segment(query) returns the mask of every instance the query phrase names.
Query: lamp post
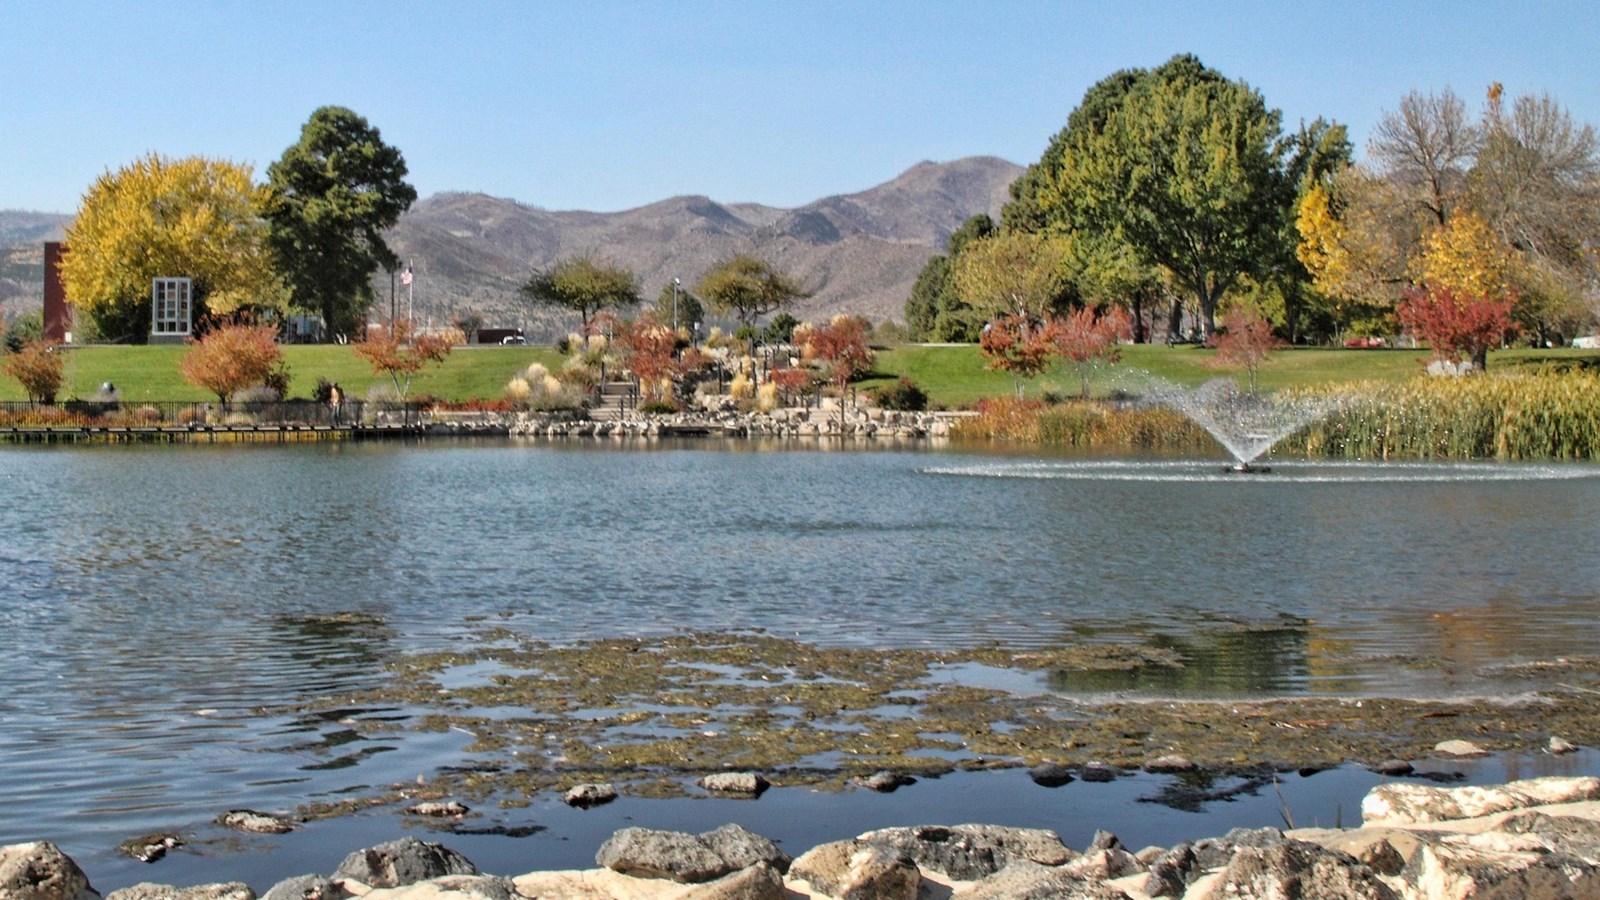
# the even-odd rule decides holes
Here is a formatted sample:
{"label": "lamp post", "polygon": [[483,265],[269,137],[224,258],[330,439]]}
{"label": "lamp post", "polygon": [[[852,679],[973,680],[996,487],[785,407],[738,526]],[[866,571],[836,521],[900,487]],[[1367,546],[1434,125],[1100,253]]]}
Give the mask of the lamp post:
{"label": "lamp post", "polygon": [[675,335],[678,328],[678,295],[681,282],[679,277],[674,277],[673,282],[673,329]]}

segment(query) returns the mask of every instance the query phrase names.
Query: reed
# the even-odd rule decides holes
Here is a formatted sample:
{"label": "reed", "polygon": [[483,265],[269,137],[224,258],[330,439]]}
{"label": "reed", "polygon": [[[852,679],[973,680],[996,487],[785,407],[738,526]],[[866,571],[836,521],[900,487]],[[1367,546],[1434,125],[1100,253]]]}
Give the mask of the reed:
{"label": "reed", "polygon": [[1334,389],[1347,398],[1335,413],[1286,440],[1285,448],[1314,456],[1360,459],[1418,459],[1585,460],[1600,457],[1600,377],[1583,371],[1552,374],[1515,373],[1458,378],[1420,378],[1397,384],[1359,384]]}
{"label": "reed", "polygon": [[[1343,398],[1330,415],[1281,441],[1273,450],[1280,455],[1373,460],[1590,460],[1600,458],[1600,375],[1573,371],[1548,374],[1514,372],[1459,378],[1416,378],[1397,383],[1364,382],[1305,389],[1320,394],[1331,393]],[[1174,410],[1158,407],[1120,408],[1097,403],[1073,402],[1049,404],[1042,401],[995,398],[980,403],[978,416],[958,424],[954,435],[959,438],[1109,452],[1215,453],[1220,449],[1204,430]]]}

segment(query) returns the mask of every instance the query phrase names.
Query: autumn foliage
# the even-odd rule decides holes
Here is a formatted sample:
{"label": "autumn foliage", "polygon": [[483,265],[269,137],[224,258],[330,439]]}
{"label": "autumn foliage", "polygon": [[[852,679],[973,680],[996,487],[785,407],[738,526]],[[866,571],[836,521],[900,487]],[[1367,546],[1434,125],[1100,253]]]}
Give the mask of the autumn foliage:
{"label": "autumn foliage", "polygon": [[393,321],[389,326],[370,329],[365,340],[354,344],[354,351],[369,363],[377,374],[389,376],[399,398],[403,400],[408,394],[412,378],[427,363],[441,364],[451,351],[450,342],[444,336],[419,334],[413,321],[402,318]]}
{"label": "autumn foliage", "polygon": [[228,323],[211,328],[203,337],[192,341],[180,362],[180,368],[186,380],[215,394],[223,404],[237,391],[273,382],[287,385],[287,374],[276,338],[276,328],[271,324]]}
{"label": "autumn foliage", "polygon": [[1465,357],[1480,371],[1485,367],[1489,350],[1500,346],[1517,329],[1511,318],[1512,298],[1490,299],[1441,286],[1410,291],[1397,309],[1399,321],[1419,338],[1429,343],[1436,359],[1452,361]]}
{"label": "autumn foliage", "polygon": [[1261,365],[1283,343],[1273,332],[1271,323],[1254,306],[1240,305],[1228,311],[1222,318],[1223,330],[1209,339],[1207,343],[1218,351],[1209,364],[1220,367],[1242,366],[1247,371],[1250,390],[1254,392],[1257,388],[1258,372]]}
{"label": "autumn foliage", "polygon": [[673,395],[676,383],[689,373],[703,367],[704,361],[697,350],[690,349],[679,355],[677,347],[678,334],[669,326],[659,321],[654,312],[647,311],[635,320],[617,322],[614,327],[614,343],[623,365],[639,379],[642,396],[645,404],[663,404],[675,402]]}
{"label": "autumn foliage", "polygon": [[56,352],[58,345],[54,342],[34,341],[26,344],[20,349],[6,355],[0,365],[0,371],[20,382],[32,403],[53,403],[63,381],[64,363],[61,355]]}
{"label": "autumn foliage", "polygon": [[1041,320],[1025,315],[1006,315],[995,319],[984,328],[980,340],[980,351],[990,360],[989,369],[1010,372],[1018,381],[1018,393],[1021,394],[1021,380],[1033,377],[1045,371],[1048,367],[1055,349],[1046,336],[1044,324]]}
{"label": "autumn foliage", "polygon": [[845,395],[849,382],[869,371],[873,361],[873,355],[867,340],[867,324],[862,318],[851,316],[837,316],[828,324],[796,331],[795,339],[801,344],[804,356],[820,366],[824,380],[833,387],[841,398]]}
{"label": "autumn foliage", "polygon": [[1131,319],[1122,307],[1113,307],[1100,314],[1086,306],[1065,315],[1050,318],[1043,335],[1059,356],[1076,370],[1081,382],[1083,400],[1089,398],[1093,373],[1100,365],[1117,362],[1120,358],[1119,341],[1128,338],[1132,329]]}
{"label": "autumn foliage", "polygon": [[1085,306],[1065,315],[1036,317],[1009,315],[997,318],[984,329],[980,342],[981,352],[990,359],[989,368],[1011,373],[1018,381],[1019,397],[1022,380],[1042,374],[1058,356],[1075,369],[1081,381],[1083,396],[1088,397],[1093,374],[1100,365],[1116,362],[1120,357],[1119,342],[1131,333],[1131,321],[1126,312],[1119,307],[1100,312]]}

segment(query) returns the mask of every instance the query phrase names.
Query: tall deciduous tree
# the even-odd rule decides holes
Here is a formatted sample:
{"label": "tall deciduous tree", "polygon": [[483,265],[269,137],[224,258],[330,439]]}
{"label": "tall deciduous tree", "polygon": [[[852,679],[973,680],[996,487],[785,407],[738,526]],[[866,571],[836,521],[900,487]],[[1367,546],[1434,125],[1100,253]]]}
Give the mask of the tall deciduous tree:
{"label": "tall deciduous tree", "polygon": [[738,253],[718,264],[704,274],[693,291],[708,302],[713,310],[721,314],[732,314],[744,325],[753,328],[759,317],[778,310],[809,295],[798,282],[771,262],[749,254]]}
{"label": "tall deciduous tree", "polygon": [[378,129],[347,108],[329,106],[317,109],[302,128],[300,139],[268,168],[270,242],[296,307],[321,316],[330,336],[356,334],[373,299],[372,278],[379,267],[393,270],[399,262],[382,235],[417,198],[416,190],[405,181],[407,166],[399,150],[384,143]]}
{"label": "tall deciduous tree", "polygon": [[1067,287],[1072,248],[1069,239],[1051,234],[1013,230],[999,232],[967,244],[955,259],[952,282],[956,292],[977,314],[983,322],[1005,317],[1018,317],[1026,321],[1042,320],[1045,314],[1061,306]]}
{"label": "tall deciduous tree", "polygon": [[1368,150],[1374,162],[1406,191],[1409,202],[1438,225],[1445,224],[1467,186],[1467,178],[1482,139],[1481,129],[1470,119],[1462,99],[1447,89],[1439,94],[1412,91],[1402,98],[1397,109],[1384,112],[1375,127]]}
{"label": "tall deciduous tree", "polygon": [[930,258],[918,276],[904,309],[910,338],[916,340],[955,341],[969,342],[977,340],[983,322],[961,298],[952,285],[953,261],[970,242],[990,236],[997,228],[988,214],[978,214],[968,219],[946,240],[946,253]]}
{"label": "tall deciduous tree", "polygon": [[143,343],[151,331],[151,281],[157,277],[187,277],[193,279],[199,301],[197,315],[232,312],[241,308],[282,306],[283,294],[266,245],[267,229],[260,216],[261,192],[253,183],[250,166],[199,157],[175,159],[152,153],[117,171],[104,174],[90,187],[66,236],[69,251],[61,264],[66,293],[79,313],[88,316],[103,339]]}
{"label": "tall deciduous tree", "polygon": [[579,313],[584,334],[590,333],[592,320],[601,310],[637,306],[640,302],[638,277],[630,270],[586,253],[563,258],[540,270],[520,289],[521,295],[533,304]]}
{"label": "tall deciduous tree", "polygon": [[1520,95],[1506,109],[1498,83],[1490,88],[1481,146],[1469,178],[1472,205],[1520,261],[1517,317],[1525,326],[1540,332],[1570,332],[1576,321],[1594,313],[1600,300],[1594,285],[1600,278],[1600,260],[1594,249],[1595,234],[1600,234],[1600,142],[1592,125],[1575,123],[1564,107],[1548,95]]}
{"label": "tall deciduous tree", "polygon": [[1261,95],[1242,82],[1229,81],[1191,56],[1179,56],[1134,82],[1120,100],[1110,100],[1102,129],[1087,129],[1071,141],[1039,198],[1047,220],[1053,216],[1078,228],[1113,233],[1148,264],[1160,266],[1195,301],[1205,333],[1213,331],[1217,303],[1242,275],[1256,275],[1280,259],[1285,222],[1295,191],[1285,164],[1279,113],[1267,108]]}
{"label": "tall deciduous tree", "polygon": [[180,368],[186,380],[215,394],[220,403],[226,403],[235,392],[275,381],[287,384],[287,375],[273,324],[225,323],[211,329],[198,339],[191,342],[180,362]]}

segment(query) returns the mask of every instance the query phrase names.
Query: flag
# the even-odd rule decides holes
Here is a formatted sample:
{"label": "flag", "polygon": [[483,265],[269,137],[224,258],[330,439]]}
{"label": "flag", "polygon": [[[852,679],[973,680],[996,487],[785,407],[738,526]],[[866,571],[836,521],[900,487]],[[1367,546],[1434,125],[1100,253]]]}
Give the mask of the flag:
{"label": "flag", "polygon": [[400,283],[404,286],[410,286],[413,282],[413,273],[411,267],[407,266],[402,272],[400,276]]}

